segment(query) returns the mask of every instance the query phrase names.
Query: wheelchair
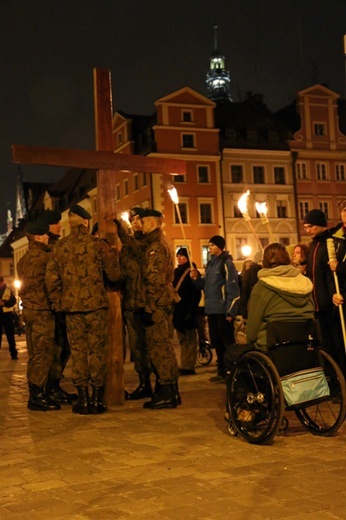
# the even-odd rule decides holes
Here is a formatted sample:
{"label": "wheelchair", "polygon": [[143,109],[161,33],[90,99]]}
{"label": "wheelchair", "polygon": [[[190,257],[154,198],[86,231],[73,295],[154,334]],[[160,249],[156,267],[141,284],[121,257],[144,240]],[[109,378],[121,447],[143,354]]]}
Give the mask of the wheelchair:
{"label": "wheelchair", "polygon": [[318,322],[312,320],[303,322],[274,322],[268,323],[267,333],[268,353],[264,353],[258,350],[250,350],[244,353],[233,363],[227,363],[227,352],[225,358],[227,375],[226,379],[227,397],[225,418],[230,435],[238,435],[252,444],[271,444],[278,433],[288,429],[288,420],[284,415],[284,411],[293,411],[303,426],[314,435],[333,436],[344,422],[346,411],[346,396],[345,381],[342,371],[329,354],[322,348]]}

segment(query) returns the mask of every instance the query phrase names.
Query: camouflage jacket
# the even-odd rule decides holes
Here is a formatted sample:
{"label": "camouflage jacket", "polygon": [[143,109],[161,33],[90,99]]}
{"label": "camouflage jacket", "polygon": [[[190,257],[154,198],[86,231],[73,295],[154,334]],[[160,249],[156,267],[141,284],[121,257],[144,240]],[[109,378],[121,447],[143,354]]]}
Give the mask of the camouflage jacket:
{"label": "camouflage jacket", "polygon": [[135,311],[145,306],[142,267],[144,262],[146,244],[145,235],[140,231],[126,237],[121,236],[122,246],[120,253],[120,265],[125,282],[123,290],[123,306],[125,310],[130,310]]}
{"label": "camouflage jacket", "polygon": [[173,252],[164,236],[162,229],[158,228],[146,235],[147,246],[143,268],[143,279],[145,295],[145,312],[154,312],[157,307],[171,306],[175,300],[175,291],[173,287],[174,265]]}
{"label": "camouflage jacket", "polygon": [[49,297],[55,311],[76,312],[87,312],[108,307],[108,298],[104,283],[104,275],[111,281],[117,281],[121,275],[118,260],[118,253],[111,248],[106,242],[90,235],[86,227],[82,225],[73,228],[71,234],[57,242],[47,266],[46,281]]}
{"label": "camouflage jacket", "polygon": [[51,254],[48,246],[42,243],[34,241],[36,242],[30,242],[28,250],[20,260],[17,265],[17,270],[18,276],[21,281],[20,296],[22,300],[23,307],[25,308],[37,310],[51,310],[51,305],[48,296],[45,280],[46,267]]}

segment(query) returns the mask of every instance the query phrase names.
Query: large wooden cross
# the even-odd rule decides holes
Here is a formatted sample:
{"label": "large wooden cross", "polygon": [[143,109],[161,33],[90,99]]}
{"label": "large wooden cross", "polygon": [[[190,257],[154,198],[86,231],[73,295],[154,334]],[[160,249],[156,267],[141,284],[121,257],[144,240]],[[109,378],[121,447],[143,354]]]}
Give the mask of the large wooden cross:
{"label": "large wooden cross", "polygon": [[[175,174],[186,174],[186,161],[121,154],[114,154],[113,149],[113,118],[111,76],[110,71],[106,69],[94,69],[94,99],[96,151],[91,151],[38,147],[19,145],[12,145],[12,161],[21,164],[36,164],[75,168],[86,168],[98,170],[97,175],[98,211],[99,230],[101,237],[107,237],[114,245],[116,241],[114,225],[110,217],[116,217],[116,191],[115,172],[124,171]],[[124,400],[124,378],[122,320],[119,292],[109,292],[110,312],[110,320],[108,358],[108,373],[106,397],[108,405],[122,404]]]}

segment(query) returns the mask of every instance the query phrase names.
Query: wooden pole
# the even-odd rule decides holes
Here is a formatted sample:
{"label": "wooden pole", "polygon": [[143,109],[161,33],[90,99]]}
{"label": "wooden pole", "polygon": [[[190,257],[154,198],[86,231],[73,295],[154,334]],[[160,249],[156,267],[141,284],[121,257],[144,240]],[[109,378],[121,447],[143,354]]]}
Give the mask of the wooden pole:
{"label": "wooden pole", "polygon": [[[123,340],[123,327],[120,296],[119,292],[108,291],[110,309],[108,355],[107,370],[106,403],[111,405],[124,403],[124,374],[123,359],[124,355]],[[112,104],[111,75],[109,70],[99,69],[94,69],[94,98],[96,150],[113,151],[113,138],[112,119],[113,115]],[[100,237],[108,240],[116,248],[116,229],[112,219],[116,217],[116,172],[109,170],[98,170],[97,177],[97,186],[98,220]]]}

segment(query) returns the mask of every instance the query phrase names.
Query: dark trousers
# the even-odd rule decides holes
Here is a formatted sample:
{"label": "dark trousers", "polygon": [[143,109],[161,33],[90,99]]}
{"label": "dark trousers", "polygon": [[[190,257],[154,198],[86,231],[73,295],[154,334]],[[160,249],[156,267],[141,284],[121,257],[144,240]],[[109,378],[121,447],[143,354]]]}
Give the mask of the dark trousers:
{"label": "dark trousers", "polygon": [[9,350],[12,358],[13,357],[17,356],[17,351],[15,341],[14,331],[14,327],[13,312],[6,312],[8,313],[2,311],[0,314],[0,347],[1,349],[2,339],[3,328],[5,331],[6,336],[9,346]]}
{"label": "dark trousers", "polygon": [[345,350],[341,325],[338,307],[332,308],[316,312],[314,317],[320,322],[320,327],[323,347],[327,351],[340,367],[345,376],[346,374],[346,365]]}
{"label": "dark trousers", "polygon": [[217,314],[213,315],[208,315],[209,334],[211,343],[214,348],[215,348],[217,356],[218,374],[224,378],[225,373],[224,360],[224,356],[226,349],[227,345],[231,345],[235,342],[234,337],[234,325],[233,321],[227,321],[225,314]]}

